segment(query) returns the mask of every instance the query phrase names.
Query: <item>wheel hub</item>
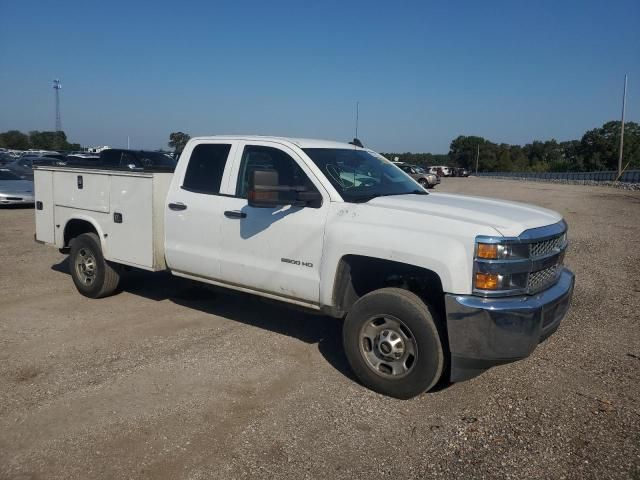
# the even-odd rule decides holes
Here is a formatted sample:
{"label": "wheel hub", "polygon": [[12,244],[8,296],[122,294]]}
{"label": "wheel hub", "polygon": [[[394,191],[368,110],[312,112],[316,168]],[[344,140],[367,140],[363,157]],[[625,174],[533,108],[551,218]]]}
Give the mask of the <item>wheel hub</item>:
{"label": "wheel hub", "polygon": [[404,345],[400,333],[393,330],[384,330],[379,336],[377,340],[377,346],[379,351],[385,356],[394,359],[398,359],[402,357],[404,353]]}
{"label": "wheel hub", "polygon": [[400,377],[409,373],[414,366],[417,356],[417,346],[412,333],[402,321],[394,317],[385,315],[371,318],[362,328],[360,335],[361,352],[368,365],[378,374],[385,377]]}
{"label": "wheel hub", "polygon": [[88,285],[94,281],[96,272],[96,259],[92,252],[87,249],[83,248],[79,250],[76,262],[76,271],[80,280],[84,283]]}

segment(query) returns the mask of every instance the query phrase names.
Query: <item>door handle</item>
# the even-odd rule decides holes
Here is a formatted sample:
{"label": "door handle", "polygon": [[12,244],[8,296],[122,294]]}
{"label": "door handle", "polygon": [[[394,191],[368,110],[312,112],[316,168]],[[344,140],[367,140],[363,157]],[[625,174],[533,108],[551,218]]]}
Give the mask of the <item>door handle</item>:
{"label": "door handle", "polygon": [[225,217],[230,218],[237,219],[246,218],[246,213],[239,211],[225,211],[224,213]]}
{"label": "door handle", "polygon": [[188,209],[186,208],[188,207],[184,204],[180,202],[175,202],[177,203],[169,203],[168,205],[169,209],[175,211],[180,211]]}

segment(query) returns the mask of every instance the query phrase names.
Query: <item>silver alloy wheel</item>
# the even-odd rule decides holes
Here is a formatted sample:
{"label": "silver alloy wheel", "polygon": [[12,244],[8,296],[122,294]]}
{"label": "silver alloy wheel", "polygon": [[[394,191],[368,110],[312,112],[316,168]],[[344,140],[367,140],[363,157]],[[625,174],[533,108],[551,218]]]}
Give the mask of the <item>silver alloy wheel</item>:
{"label": "silver alloy wheel", "polygon": [[360,350],[368,366],[379,375],[386,377],[397,378],[407,375],[416,363],[418,352],[417,345],[411,331],[401,320],[389,315],[371,317],[364,325],[360,332]]}
{"label": "silver alloy wheel", "polygon": [[94,254],[88,249],[83,247],[79,249],[75,267],[78,278],[86,285],[91,285],[95,279],[96,273],[96,265],[97,263]]}

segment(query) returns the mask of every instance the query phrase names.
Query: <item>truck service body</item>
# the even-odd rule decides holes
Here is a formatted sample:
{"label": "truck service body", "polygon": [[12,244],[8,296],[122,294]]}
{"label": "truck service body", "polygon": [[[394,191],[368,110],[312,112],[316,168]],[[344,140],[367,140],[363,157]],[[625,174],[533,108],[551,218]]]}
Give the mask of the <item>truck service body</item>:
{"label": "truck service body", "polygon": [[190,139],[173,171],[54,167],[35,167],[36,239],[71,253],[71,274],[80,293],[95,298],[111,294],[116,288],[122,265],[153,271],[168,270],[175,275],[291,303],[345,319],[343,338],[347,358],[359,379],[369,388],[404,399],[433,387],[446,372],[452,382],[470,378],[491,367],[527,357],[541,341],[553,333],[568,310],[574,283],[573,274],[561,264],[567,247],[566,224],[557,212],[525,204],[427,191],[393,164],[352,144],[320,140],[249,136],[215,136]]}

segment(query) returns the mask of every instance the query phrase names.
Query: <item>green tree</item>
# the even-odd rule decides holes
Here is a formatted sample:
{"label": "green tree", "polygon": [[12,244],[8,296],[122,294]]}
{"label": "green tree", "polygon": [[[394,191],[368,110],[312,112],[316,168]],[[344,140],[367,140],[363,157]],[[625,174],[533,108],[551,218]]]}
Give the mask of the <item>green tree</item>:
{"label": "green tree", "polygon": [[69,150],[71,146],[67,140],[66,134],[62,131],[42,131],[44,132],[37,131],[33,131],[29,133],[30,142],[33,148],[47,150]]}
{"label": "green tree", "polygon": [[476,167],[476,157],[479,145],[480,147],[480,163],[482,163],[483,153],[487,153],[486,147],[490,142],[481,137],[460,135],[460,136],[454,139],[449,147],[449,159],[452,164],[459,167],[464,167],[474,171]]}
{"label": "green tree", "polygon": [[65,132],[49,132],[31,131],[28,135],[16,130],[11,130],[0,134],[0,147],[19,150],[26,150],[30,148],[38,149],[64,151],[73,150],[81,150],[80,144],[74,143],[68,143]]}
{"label": "green tree", "polygon": [[191,137],[187,134],[182,132],[174,132],[170,134],[169,139],[168,146],[174,149],[175,154],[180,154]]}
{"label": "green tree", "polygon": [[11,130],[0,134],[0,147],[11,149],[20,150],[26,150],[31,147],[29,137],[25,134],[17,130]]}
{"label": "green tree", "polygon": [[[583,160],[583,169],[588,170],[617,170],[618,163],[620,134],[620,122],[610,121],[599,128],[593,129],[585,133],[580,142],[578,151]],[[640,167],[640,123],[628,122],[625,127],[623,158],[623,168],[629,163],[629,168],[635,168]]]}

